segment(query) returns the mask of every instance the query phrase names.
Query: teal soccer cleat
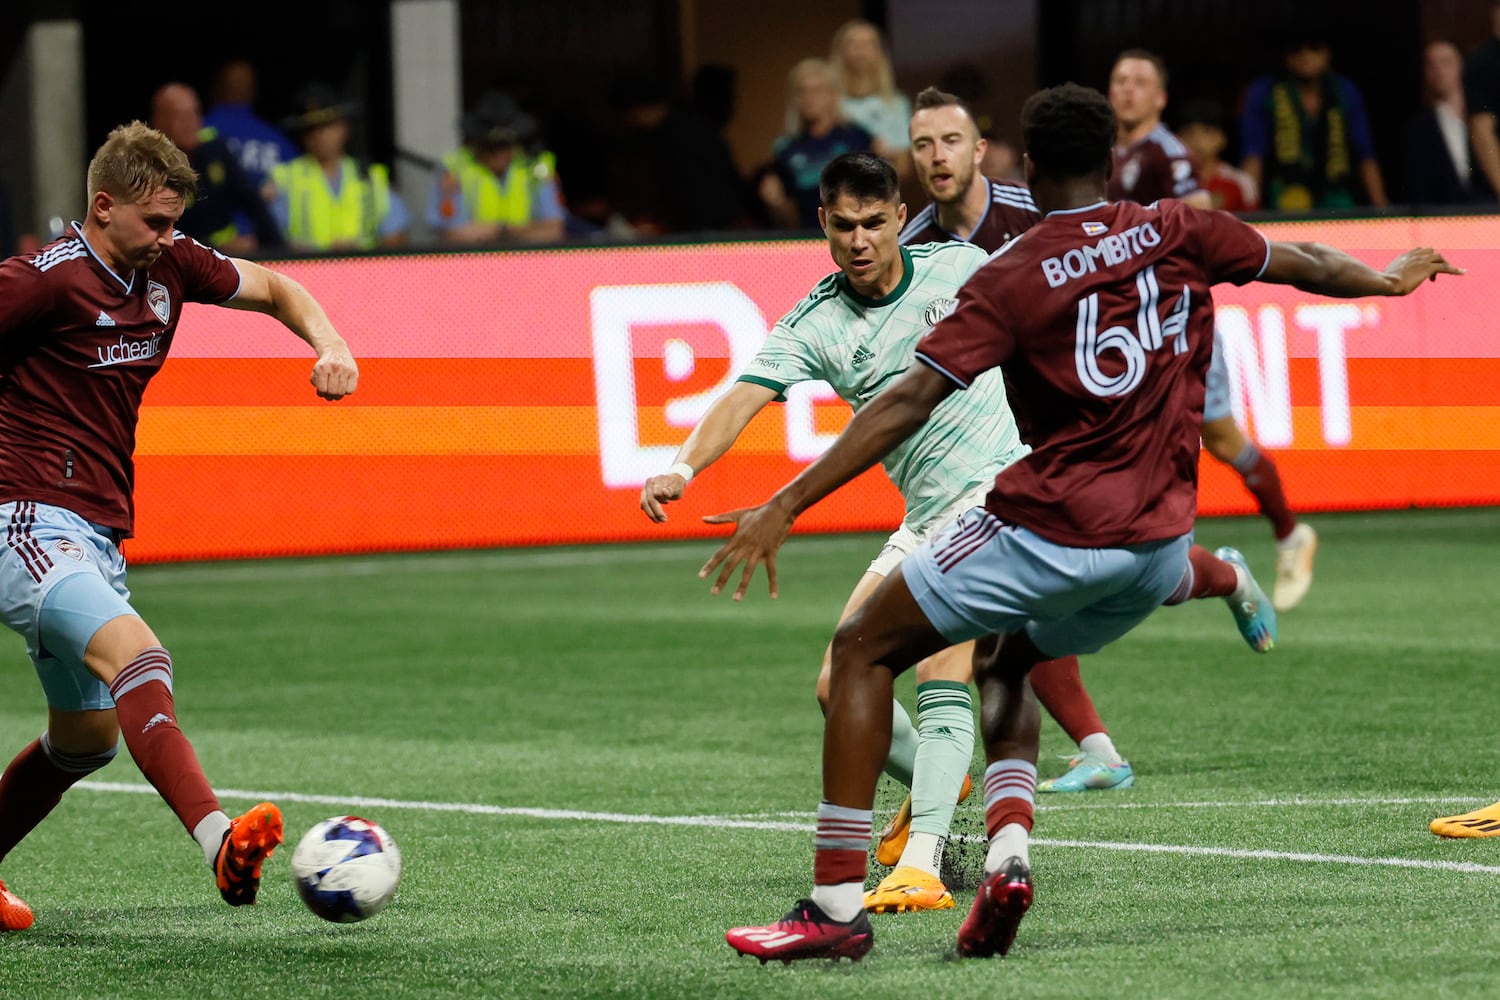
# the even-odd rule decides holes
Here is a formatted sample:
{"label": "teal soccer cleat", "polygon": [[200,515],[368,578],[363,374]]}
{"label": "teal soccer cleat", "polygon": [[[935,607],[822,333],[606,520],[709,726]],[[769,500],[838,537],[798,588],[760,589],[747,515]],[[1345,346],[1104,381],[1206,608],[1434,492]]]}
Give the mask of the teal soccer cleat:
{"label": "teal soccer cleat", "polygon": [[1270,601],[1251,573],[1244,556],[1236,548],[1222,547],[1215,551],[1215,556],[1237,566],[1242,570],[1249,585],[1250,593],[1245,597],[1229,596],[1225,598],[1233,614],[1240,633],[1252,650],[1261,653],[1269,652],[1274,646],[1277,638],[1277,624],[1276,613]]}
{"label": "teal soccer cleat", "polygon": [[1036,792],[1079,792],[1095,790],[1127,789],[1134,785],[1133,770],[1128,762],[1111,763],[1093,754],[1081,753],[1068,758],[1070,769],[1064,775],[1037,783]]}

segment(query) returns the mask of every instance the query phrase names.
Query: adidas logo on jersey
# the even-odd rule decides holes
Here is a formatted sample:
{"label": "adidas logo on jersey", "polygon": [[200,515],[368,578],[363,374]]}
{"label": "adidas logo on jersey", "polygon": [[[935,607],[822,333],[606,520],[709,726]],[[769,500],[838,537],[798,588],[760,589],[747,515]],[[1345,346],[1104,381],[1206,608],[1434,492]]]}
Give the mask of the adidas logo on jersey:
{"label": "adidas logo on jersey", "polygon": [[96,320],[95,327],[112,327],[116,326],[116,321],[106,313],[101,310]]}
{"label": "adidas logo on jersey", "polygon": [[854,366],[859,366],[867,363],[874,359],[875,354],[863,345],[858,345],[855,350],[850,363]]}

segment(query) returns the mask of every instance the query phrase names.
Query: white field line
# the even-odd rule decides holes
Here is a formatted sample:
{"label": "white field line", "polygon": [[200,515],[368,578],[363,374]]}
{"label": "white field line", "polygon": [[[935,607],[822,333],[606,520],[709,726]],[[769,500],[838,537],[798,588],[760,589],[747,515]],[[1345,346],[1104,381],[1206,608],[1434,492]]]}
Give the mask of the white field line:
{"label": "white field line", "polygon": [[[266,800],[324,805],[355,810],[404,809],[421,811],[521,817],[549,820],[755,830],[803,833],[814,832],[810,822],[709,816],[672,816],[495,806],[482,804],[297,793],[217,789],[220,798],[253,801]],[[1500,866],[1453,861],[1368,857],[1314,853],[1119,842],[1099,842],[1067,839],[1037,838],[1031,842],[1037,845],[1141,853],[1154,853],[1253,860],[1283,860],[1310,863],[1392,867],[1500,875]],[[1297,799],[1279,801],[1283,805],[1341,804],[1411,804],[1459,801],[1451,799],[1362,799],[1328,800]],[[156,794],[155,788],[141,784],[84,780],[76,788],[103,793]],[[1158,808],[1172,808],[1178,804],[1162,803]],[[1224,803],[1241,808],[1248,803]]]}

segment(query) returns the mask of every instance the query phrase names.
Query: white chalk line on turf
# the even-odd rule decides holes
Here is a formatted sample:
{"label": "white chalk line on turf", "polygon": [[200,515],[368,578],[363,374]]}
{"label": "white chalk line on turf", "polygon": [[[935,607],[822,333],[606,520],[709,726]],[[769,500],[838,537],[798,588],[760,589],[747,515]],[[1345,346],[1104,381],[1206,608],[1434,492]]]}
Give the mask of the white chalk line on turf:
{"label": "white chalk line on turf", "polygon": [[[359,810],[396,809],[591,822],[813,833],[813,823],[711,816],[674,816],[495,806],[486,804],[392,799],[374,797],[313,795],[304,793],[217,789],[219,797],[232,800],[294,802]],[[1120,842],[1103,842],[1036,837],[1031,843],[1042,846],[1254,860],[1281,860],[1311,863],[1392,867],[1500,875],[1500,866],[1452,861],[1394,858],[1379,858],[1315,853]],[[142,784],[85,780],[73,787],[96,792],[156,795],[156,789]],[[1358,804],[1382,804],[1379,800],[1357,799]],[[1387,800],[1398,804],[1409,800]]]}
{"label": "white chalk line on turf", "polygon": [[[1479,801],[1470,796],[1451,796],[1398,797],[1328,797],[1300,796],[1254,800],[1190,801],[1122,801],[1117,797],[1104,797],[1108,801],[1080,802],[1061,802],[1054,798],[1039,799],[1036,805],[1037,811],[1045,813],[1099,810],[1133,810],[1210,809],[1245,808],[1383,806],[1410,805],[1443,805],[1468,804],[1477,809],[1490,801]],[[804,810],[739,815],[749,819],[771,817],[812,819],[816,813]]]}

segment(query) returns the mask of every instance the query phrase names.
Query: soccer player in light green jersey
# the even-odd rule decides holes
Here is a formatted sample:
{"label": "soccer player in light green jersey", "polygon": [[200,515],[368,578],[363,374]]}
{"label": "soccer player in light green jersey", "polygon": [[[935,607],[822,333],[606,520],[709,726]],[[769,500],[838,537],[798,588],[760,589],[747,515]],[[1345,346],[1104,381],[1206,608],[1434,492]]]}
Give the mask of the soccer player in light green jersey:
{"label": "soccer player in light green jersey", "polygon": [[[874,155],[853,152],[832,160],[822,173],[820,218],[837,268],[780,321],[736,384],[714,403],[680,449],[670,470],[645,482],[639,505],[655,522],[666,521],[665,504],[681,498],[691,478],[725,453],[758,412],[796,383],[823,379],[856,411],[911,365],[915,343],[955,304],[958,287],[989,258],[987,252],[963,242],[902,246],[898,238],[906,217],[893,167]],[[938,875],[955,805],[967,794],[975,728],[970,690],[972,642],[937,653],[917,668],[917,725],[898,702],[893,704],[893,737],[886,772],[911,789],[910,833],[899,856],[876,858],[895,869],[864,901],[872,913],[952,908],[954,899]],[[854,611],[907,553],[969,508],[980,505],[998,471],[1026,454],[1007,403],[999,370],[984,375],[970,392],[952,394],[922,431],[891,453],[883,465],[906,502],[904,520],[852,591],[840,620]],[[826,650],[816,692],[825,709],[829,697],[830,661]]]}

